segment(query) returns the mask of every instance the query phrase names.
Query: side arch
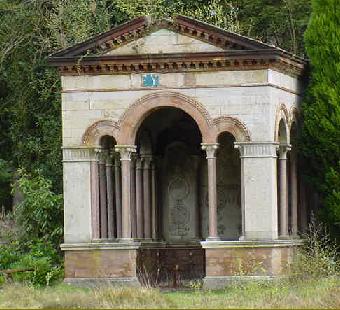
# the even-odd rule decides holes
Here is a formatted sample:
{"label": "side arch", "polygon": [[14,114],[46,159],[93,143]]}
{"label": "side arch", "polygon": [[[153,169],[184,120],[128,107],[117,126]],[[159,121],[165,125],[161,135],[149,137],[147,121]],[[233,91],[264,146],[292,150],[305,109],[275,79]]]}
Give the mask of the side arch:
{"label": "side arch", "polygon": [[216,132],[215,141],[217,141],[220,134],[224,132],[228,132],[232,134],[235,138],[235,141],[240,142],[247,142],[251,141],[251,137],[249,132],[246,126],[239,120],[233,117],[227,116],[220,116],[222,117],[214,118],[213,122],[216,128]]}
{"label": "side arch", "polygon": [[118,127],[116,123],[110,120],[101,120],[96,122],[87,128],[84,134],[82,139],[82,143],[89,146],[99,146],[100,144],[100,138],[104,136],[110,136],[114,138],[117,142],[118,131]]}
{"label": "side arch", "polygon": [[288,144],[290,143],[289,136],[289,114],[285,104],[280,104],[280,105],[277,110],[276,114],[275,127],[274,138],[275,142],[280,142],[279,139],[280,124],[281,120],[283,121],[285,128],[287,138],[287,142]]}
{"label": "side arch", "polygon": [[118,122],[119,132],[117,139],[117,144],[135,144],[135,140],[137,132],[144,119],[154,111],[163,107],[174,107],[182,110],[192,117],[199,127],[202,137],[202,141],[206,143],[214,142],[214,138],[216,129],[213,125],[211,118],[207,110],[203,106],[202,104],[195,100],[182,94],[173,92],[157,92],[142,97],[132,104],[128,108]]}
{"label": "side arch", "polygon": [[299,111],[296,107],[292,107],[289,112],[289,129],[291,129],[293,124],[294,122],[296,126],[297,124],[298,126],[300,115]]}

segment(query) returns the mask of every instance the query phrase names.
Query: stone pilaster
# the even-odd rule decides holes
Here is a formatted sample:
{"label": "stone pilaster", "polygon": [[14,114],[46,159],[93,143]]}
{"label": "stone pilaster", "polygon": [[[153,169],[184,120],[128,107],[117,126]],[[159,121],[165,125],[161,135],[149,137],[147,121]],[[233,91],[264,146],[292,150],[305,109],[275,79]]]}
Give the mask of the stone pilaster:
{"label": "stone pilaster", "polygon": [[234,146],[240,150],[241,166],[241,194],[243,234],[242,239],[249,240],[270,240],[277,239],[278,234],[277,221],[277,189],[276,166],[276,152],[278,144],[274,142],[237,142]]}
{"label": "stone pilaster", "polygon": [[216,174],[216,151],[218,147],[218,143],[202,143],[202,149],[206,151],[206,155],[208,166],[208,188],[209,210],[209,233],[208,240],[219,240],[217,229],[217,197]]}
{"label": "stone pilaster", "polygon": [[99,197],[98,164],[95,149],[86,147],[64,147],[63,152],[64,209],[64,239],[65,243],[78,242],[89,242],[94,239],[98,239],[100,234],[99,229]]}
{"label": "stone pilaster", "polygon": [[122,239],[127,240],[131,239],[131,211],[130,207],[131,197],[131,187],[130,189],[131,181],[131,167],[130,169],[131,161],[131,154],[136,152],[136,146],[132,145],[116,145],[115,150],[120,153],[120,157],[122,169],[121,168],[122,176]]}

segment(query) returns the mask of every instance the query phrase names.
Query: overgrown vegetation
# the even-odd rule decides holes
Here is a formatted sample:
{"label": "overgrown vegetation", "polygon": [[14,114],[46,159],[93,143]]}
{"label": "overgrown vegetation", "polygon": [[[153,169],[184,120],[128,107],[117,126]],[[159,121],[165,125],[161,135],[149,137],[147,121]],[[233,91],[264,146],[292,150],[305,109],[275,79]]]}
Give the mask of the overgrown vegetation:
{"label": "overgrown vegetation", "polygon": [[339,234],[340,228],[340,103],[340,52],[339,48],[340,42],[340,19],[339,0],[312,0],[313,11],[309,25],[305,35],[306,50],[311,63],[311,80],[303,109],[304,125],[302,139],[302,148],[306,158],[305,169],[310,181],[318,190],[321,194],[322,216],[325,221],[331,224],[331,228]]}
{"label": "overgrown vegetation", "polygon": [[[149,14],[159,17],[180,14],[188,15],[230,30],[274,44],[300,55],[304,54],[303,34],[306,28],[310,12],[310,0],[233,0],[182,0],[178,1],[170,0],[42,0],[1,0],[0,6],[0,207],[11,209],[11,184],[16,184],[14,193],[22,193],[24,198],[12,215],[7,216],[1,227],[1,237],[9,243],[0,246],[0,269],[13,268],[33,268],[34,272],[19,274],[15,278],[38,286],[49,284],[61,274],[59,245],[62,239],[62,192],[60,86],[59,78],[55,70],[47,66],[46,59],[49,54],[78,42],[138,15]],[[340,75],[339,56],[339,12],[336,0],[313,0],[313,16],[305,36],[306,48],[312,67],[312,79],[304,109],[305,125],[302,138],[304,154],[308,158],[306,172],[313,183],[322,194],[323,218],[335,227],[340,220],[340,164],[339,159],[340,89],[338,83]],[[316,283],[325,287],[321,306],[339,305],[339,299],[331,298],[338,290],[334,281]],[[297,297],[294,290],[285,297],[268,288],[268,294],[277,296],[277,304],[269,302],[270,307],[284,305],[280,300]],[[157,307],[178,305],[174,297],[157,297]],[[33,296],[32,300],[40,305],[43,301],[36,296],[51,291],[36,291],[31,288],[21,288]],[[299,263],[306,267],[310,261],[321,262],[307,252],[301,254]],[[199,306],[203,307],[216,305],[208,292]],[[334,273],[329,260],[320,264],[326,264],[323,271]],[[2,295],[16,294],[16,288],[7,287]],[[84,291],[78,290],[73,297],[76,302]],[[309,265],[310,271],[304,270],[303,275],[315,270],[316,266]],[[114,291],[117,297],[126,291]],[[4,306],[7,301],[0,299],[0,306]],[[100,296],[94,290],[89,296]],[[57,299],[63,300],[65,295],[61,294]],[[300,307],[313,305],[307,302]],[[71,302],[66,307],[73,307]]]}

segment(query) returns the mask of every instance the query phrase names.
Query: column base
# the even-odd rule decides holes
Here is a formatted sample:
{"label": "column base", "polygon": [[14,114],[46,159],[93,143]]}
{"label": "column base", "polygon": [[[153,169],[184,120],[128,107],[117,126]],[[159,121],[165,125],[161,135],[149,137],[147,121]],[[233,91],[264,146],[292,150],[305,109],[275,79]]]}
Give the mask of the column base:
{"label": "column base", "polygon": [[297,240],[280,240],[264,241],[249,240],[245,241],[219,241],[211,242],[205,241],[201,242],[202,246],[205,250],[205,265],[206,275],[203,282],[205,288],[221,288],[229,284],[233,281],[244,280],[269,280],[273,278],[284,276],[288,271],[288,267],[291,262],[295,250],[297,246],[301,245],[301,241]]}
{"label": "column base", "polygon": [[219,237],[208,237],[207,236],[206,241],[221,241],[221,238]]}

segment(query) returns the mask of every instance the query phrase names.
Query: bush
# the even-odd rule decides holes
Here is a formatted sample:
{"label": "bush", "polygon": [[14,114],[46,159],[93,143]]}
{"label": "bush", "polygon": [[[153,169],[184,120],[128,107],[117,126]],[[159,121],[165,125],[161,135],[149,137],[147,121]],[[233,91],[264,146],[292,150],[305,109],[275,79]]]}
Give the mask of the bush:
{"label": "bush", "polygon": [[44,242],[51,242],[55,247],[59,247],[62,240],[63,230],[63,200],[61,194],[56,194],[51,190],[52,186],[51,181],[43,177],[39,170],[34,174],[27,174],[25,170],[19,170],[19,176],[18,185],[20,190],[23,194],[24,198],[22,202],[18,204],[15,210],[15,219],[18,225],[21,229],[21,235],[19,238],[25,241],[36,240],[38,239]]}
{"label": "bush", "polygon": [[308,278],[313,279],[318,279],[323,277],[338,276],[340,273],[340,264],[338,254],[338,247],[335,242],[331,238],[325,226],[321,223],[317,223],[313,217],[311,222],[309,225],[307,233],[303,236],[305,240],[304,245],[298,249],[291,266],[291,276],[293,280],[300,279],[304,280]]}

